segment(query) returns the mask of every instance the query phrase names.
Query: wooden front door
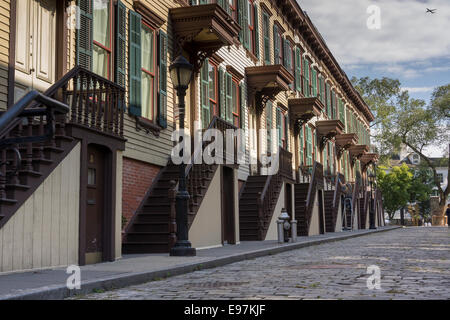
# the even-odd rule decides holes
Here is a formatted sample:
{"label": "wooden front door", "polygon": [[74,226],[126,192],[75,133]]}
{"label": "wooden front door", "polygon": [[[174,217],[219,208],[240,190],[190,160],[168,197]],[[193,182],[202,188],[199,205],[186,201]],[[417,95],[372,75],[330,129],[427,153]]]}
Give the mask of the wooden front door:
{"label": "wooden front door", "polygon": [[235,225],[235,208],[234,185],[234,170],[231,168],[223,166],[222,177],[222,236],[224,244],[236,244]]}
{"label": "wooden front door", "polygon": [[56,0],[17,0],[15,62],[15,77],[14,98],[15,102],[29,91],[35,89],[42,92],[55,82],[56,64]]}
{"label": "wooden front door", "polygon": [[105,192],[105,188],[104,184],[105,178],[104,174],[105,170],[105,156],[103,152],[94,146],[89,145],[87,154],[88,158],[87,170],[86,215],[86,264],[101,262],[103,259],[105,223],[105,217],[104,213],[105,209],[104,196]]}

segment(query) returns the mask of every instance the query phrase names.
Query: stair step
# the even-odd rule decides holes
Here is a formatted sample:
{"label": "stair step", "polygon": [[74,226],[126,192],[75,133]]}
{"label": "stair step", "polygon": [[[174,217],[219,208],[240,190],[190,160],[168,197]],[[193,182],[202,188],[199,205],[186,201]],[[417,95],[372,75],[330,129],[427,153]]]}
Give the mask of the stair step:
{"label": "stair step", "polygon": [[5,198],[1,199],[0,200],[0,204],[11,205],[13,205],[17,203],[17,200],[13,199]]}

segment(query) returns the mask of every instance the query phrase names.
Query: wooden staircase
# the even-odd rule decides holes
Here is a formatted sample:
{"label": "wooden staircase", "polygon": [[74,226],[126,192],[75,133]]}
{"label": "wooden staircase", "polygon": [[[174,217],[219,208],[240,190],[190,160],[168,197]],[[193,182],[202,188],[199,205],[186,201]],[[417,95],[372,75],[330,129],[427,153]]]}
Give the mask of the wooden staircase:
{"label": "wooden staircase", "polygon": [[292,154],[286,150],[280,147],[278,152],[279,158],[279,169],[275,175],[261,175],[249,176],[241,193],[239,203],[239,215],[240,237],[240,241],[260,241],[265,240],[283,184],[283,182],[292,180]]}
{"label": "wooden staircase", "polygon": [[369,208],[370,192],[364,190],[361,192],[363,197],[359,199],[360,211],[360,219],[359,228],[362,229],[366,229],[366,222]]}
{"label": "wooden staircase", "polygon": [[308,236],[310,227],[313,209],[317,192],[317,190],[322,189],[324,184],[323,179],[323,165],[317,162],[315,162],[312,168],[312,173],[308,176],[306,173],[306,180],[295,184],[295,215],[297,222],[297,235],[302,236]]}
{"label": "wooden staircase", "polygon": [[[1,113],[0,118],[8,117],[12,110],[23,104],[25,108],[8,121],[8,126],[3,126],[0,132],[0,229],[4,225],[64,159],[76,145],[78,141],[71,136],[71,129],[75,126],[82,127],[108,135],[119,137],[123,137],[123,110],[119,110],[118,106],[123,105],[124,93],[124,88],[78,66],[71,70],[42,94],[35,91],[30,92],[6,111]],[[53,112],[52,109],[62,108],[66,108],[67,113]],[[107,97],[105,102],[102,96]]]}
{"label": "wooden staircase", "polygon": [[324,192],[325,214],[325,222],[326,232],[335,232],[338,213],[339,208],[341,200],[342,188],[341,183],[339,180],[343,181],[343,176],[338,173],[334,178],[334,186],[332,190],[328,190]]}
{"label": "wooden staircase", "polygon": [[[167,166],[161,170],[144,197],[144,198],[127,227],[123,239],[122,252],[126,254],[147,253],[165,253],[170,251],[171,247],[176,243],[175,196],[178,188],[179,174],[180,167],[169,161]],[[203,153],[194,153],[191,158],[191,164],[186,166],[185,174],[187,190],[190,196],[189,202],[188,223],[188,227],[191,226],[199,209],[219,165],[194,164],[197,157],[203,156]],[[215,116],[207,129],[215,128],[224,132],[228,129],[236,129],[234,126]],[[205,148],[206,144],[202,146]]]}

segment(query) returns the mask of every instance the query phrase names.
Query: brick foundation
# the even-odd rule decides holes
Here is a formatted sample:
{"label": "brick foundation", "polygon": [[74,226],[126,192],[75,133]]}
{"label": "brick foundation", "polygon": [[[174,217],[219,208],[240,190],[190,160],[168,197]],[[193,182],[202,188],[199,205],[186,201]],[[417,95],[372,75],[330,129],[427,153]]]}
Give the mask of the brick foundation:
{"label": "brick foundation", "polygon": [[125,228],[142,201],[144,196],[154,180],[161,168],[161,167],[147,163],[127,158],[123,158],[123,178],[122,201],[122,214],[126,219]]}

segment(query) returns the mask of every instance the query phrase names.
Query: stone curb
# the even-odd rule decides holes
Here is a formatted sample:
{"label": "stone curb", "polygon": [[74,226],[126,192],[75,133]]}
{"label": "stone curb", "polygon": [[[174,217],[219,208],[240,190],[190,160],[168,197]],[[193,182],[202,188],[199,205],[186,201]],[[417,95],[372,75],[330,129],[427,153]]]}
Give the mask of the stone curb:
{"label": "stone curb", "polygon": [[95,289],[104,291],[140,284],[158,279],[185,274],[199,270],[218,267],[237,262],[280,253],[301,248],[354,238],[381,232],[389,231],[401,228],[400,226],[393,226],[380,229],[334,237],[314,240],[298,243],[293,243],[270,248],[257,250],[218,258],[214,258],[208,261],[191,263],[171,268],[148,272],[132,273],[127,273],[123,275],[116,275],[92,280],[84,281],[80,290],[69,290],[65,285],[56,285],[27,290],[26,292],[0,296],[0,300],[47,300],[62,299],[77,295],[82,295],[92,293]]}

